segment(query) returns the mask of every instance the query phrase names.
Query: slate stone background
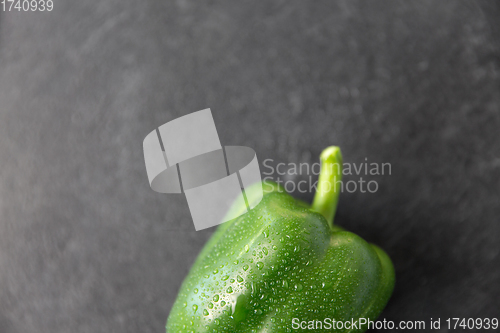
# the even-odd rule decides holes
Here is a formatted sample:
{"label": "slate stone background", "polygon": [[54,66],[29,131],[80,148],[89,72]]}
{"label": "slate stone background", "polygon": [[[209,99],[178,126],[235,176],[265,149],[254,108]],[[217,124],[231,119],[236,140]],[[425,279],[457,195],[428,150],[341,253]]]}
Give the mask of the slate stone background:
{"label": "slate stone background", "polygon": [[[346,163],[383,162],[392,164],[392,174],[374,178],[380,184],[377,193],[343,193],[335,222],[382,246],[394,260],[397,276],[396,290],[381,318],[393,321],[456,317],[499,317],[500,300],[500,206],[500,6],[495,1],[202,1],[97,1],[55,0],[54,11],[42,13],[0,13],[0,333],[61,332],[161,332],[183,277],[213,229],[195,233],[184,196],[158,194],[149,189],[142,154],[142,139],[155,127],[185,114],[211,107],[223,145],[246,145],[255,149],[261,162],[269,158],[285,163],[314,162],[326,145],[341,145]],[[297,195],[310,201],[312,193]]]}

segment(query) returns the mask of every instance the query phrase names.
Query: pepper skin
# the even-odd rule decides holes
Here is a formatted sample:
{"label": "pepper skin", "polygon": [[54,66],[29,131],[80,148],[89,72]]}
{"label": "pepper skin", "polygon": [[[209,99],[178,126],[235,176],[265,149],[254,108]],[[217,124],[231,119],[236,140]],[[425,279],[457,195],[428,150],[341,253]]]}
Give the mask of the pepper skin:
{"label": "pepper skin", "polygon": [[[264,197],[261,202],[248,213],[221,225],[205,246],[182,285],[167,322],[167,333],[186,332],[347,332],[365,332],[368,326],[359,326],[359,318],[375,320],[384,308],[393,291],[395,278],[392,262],[385,252],[377,246],[370,244],[355,234],[333,224],[333,220],[340,190],[340,185],[342,158],[338,147],[328,147],[321,155],[321,170],[318,187],[312,207],[293,198],[280,186],[271,182],[263,182]],[[332,327],[333,319],[337,321],[358,322],[356,326],[350,329]],[[255,195],[251,188],[246,193],[249,202]]]}

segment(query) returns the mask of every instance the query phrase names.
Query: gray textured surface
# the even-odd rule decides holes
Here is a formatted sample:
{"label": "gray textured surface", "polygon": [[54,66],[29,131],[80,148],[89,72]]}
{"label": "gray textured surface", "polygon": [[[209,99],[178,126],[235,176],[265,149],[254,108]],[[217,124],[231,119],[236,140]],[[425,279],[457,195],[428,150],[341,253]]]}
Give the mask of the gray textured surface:
{"label": "gray textured surface", "polygon": [[381,177],[378,194],[343,194],[336,222],[385,248],[394,260],[397,273],[396,291],[382,317],[392,320],[498,316],[500,293],[499,247],[500,183],[500,9],[494,2],[434,1],[394,2],[328,1],[255,3],[251,2],[137,1],[56,1],[52,13],[0,13],[0,314],[0,333],[61,332],[161,332],[177,291],[193,260],[213,229],[195,233],[183,196],[162,196],[149,189],[142,154],[142,138],[155,127],[184,114],[211,106],[222,144],[254,147],[261,161],[269,157],[284,162],[313,162],[325,145],[340,144],[346,161],[359,163],[365,159],[393,164],[391,177]]}

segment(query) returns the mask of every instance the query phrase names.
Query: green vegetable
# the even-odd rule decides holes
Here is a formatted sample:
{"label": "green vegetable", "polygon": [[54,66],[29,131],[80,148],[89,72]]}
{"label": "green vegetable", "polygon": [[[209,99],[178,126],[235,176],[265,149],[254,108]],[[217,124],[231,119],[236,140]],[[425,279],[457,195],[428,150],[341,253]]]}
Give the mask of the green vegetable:
{"label": "green vegetable", "polygon": [[[321,155],[321,171],[316,194],[311,207],[296,200],[286,193],[282,187],[272,182],[263,182],[264,197],[261,202],[248,213],[221,225],[205,246],[184,282],[167,321],[167,332],[296,332],[298,325],[311,328],[311,321],[319,331],[320,323],[324,331],[365,332],[367,325],[351,330],[328,330],[328,325],[333,320],[355,322],[360,318],[374,320],[384,308],[393,291],[394,283],[394,269],[390,259],[382,249],[365,241],[355,234],[333,224],[340,188],[342,159],[339,147],[328,147]],[[256,186],[246,191],[248,202],[255,200],[256,191]],[[231,207],[237,211],[244,207]]]}

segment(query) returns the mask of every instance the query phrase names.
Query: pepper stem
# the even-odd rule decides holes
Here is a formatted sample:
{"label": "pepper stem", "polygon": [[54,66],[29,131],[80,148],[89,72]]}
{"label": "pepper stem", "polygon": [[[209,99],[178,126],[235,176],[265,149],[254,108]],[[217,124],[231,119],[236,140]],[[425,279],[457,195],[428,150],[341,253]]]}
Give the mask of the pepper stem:
{"label": "pepper stem", "polygon": [[342,169],[342,155],[339,147],[335,146],[331,146],[322,151],[320,156],[321,164],[321,168],[319,176],[317,190],[315,194],[311,209],[323,215],[326,219],[330,227],[333,228],[333,221],[335,214],[341,189]]}

